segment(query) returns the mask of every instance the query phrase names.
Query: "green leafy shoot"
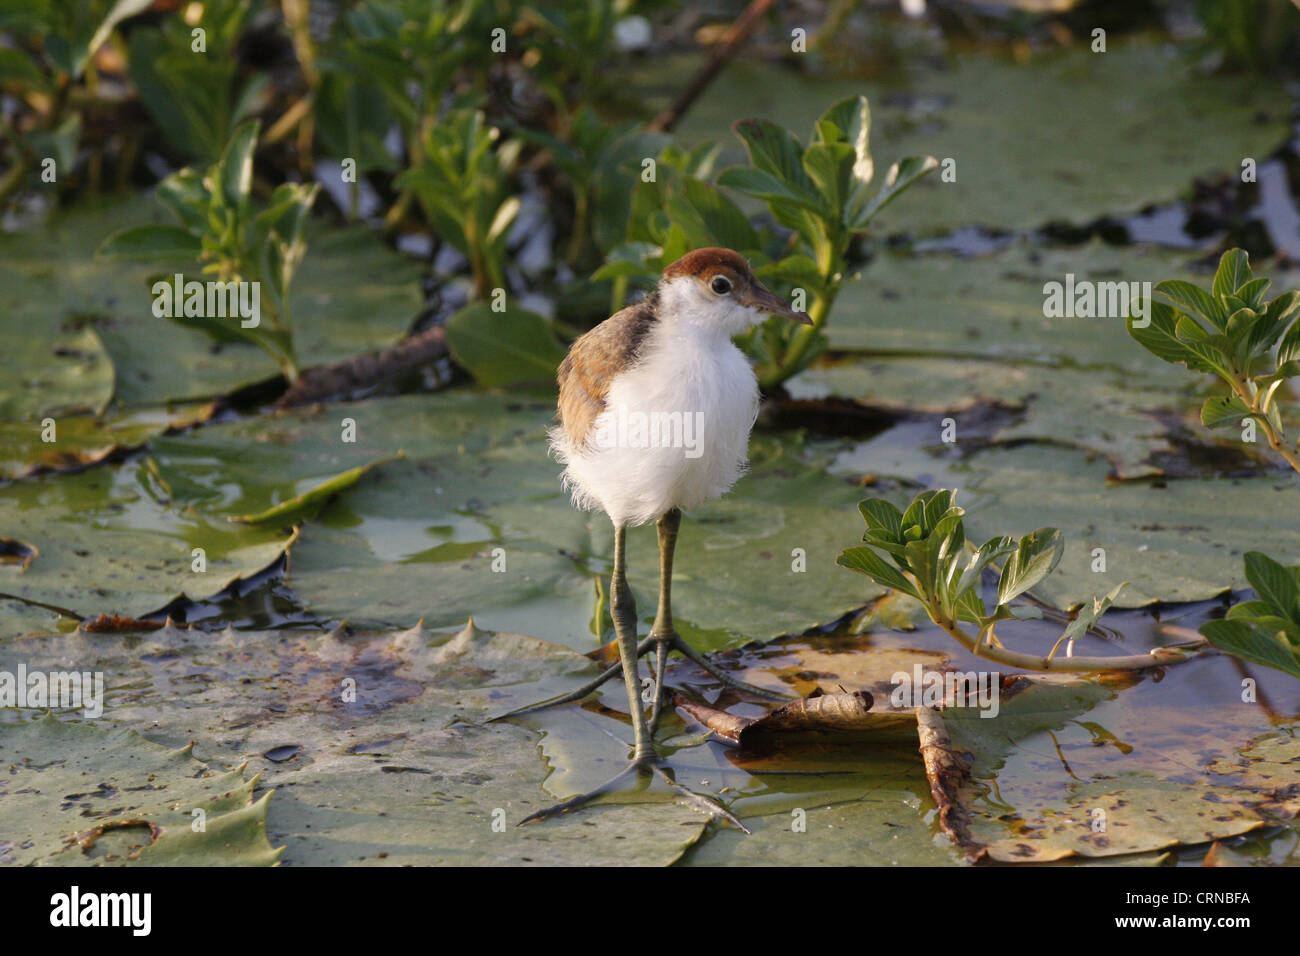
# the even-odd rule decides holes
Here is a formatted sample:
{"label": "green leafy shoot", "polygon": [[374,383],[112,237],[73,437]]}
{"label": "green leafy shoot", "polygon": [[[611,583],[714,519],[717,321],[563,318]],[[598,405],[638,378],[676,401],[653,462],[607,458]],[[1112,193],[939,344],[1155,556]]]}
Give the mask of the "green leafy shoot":
{"label": "green leafy shoot", "polygon": [[46,160],[54,159],[60,174],[56,182],[76,181],[70,173],[76,169],[82,142],[81,102],[87,99],[94,80],[91,59],[122,22],[148,10],[152,0],[86,0],[51,2],[26,2],[11,0],[0,3],[0,86],[6,95],[6,104],[0,116],[0,202],[28,183],[32,172]]}
{"label": "green leafy shoot", "polygon": [[[755,360],[761,384],[773,388],[810,365],[828,346],[823,329],[842,285],[856,273],[848,259],[852,241],[866,232],[875,214],[938,165],[933,157],[910,157],[890,167],[880,187],[873,192],[874,167],[869,148],[869,108],[865,97],[851,97],[834,104],[816,123],[811,144],[805,148],[793,134],[770,122],[744,119],[734,127],[748,149],[749,165],[726,168],[710,183],[717,147],[703,144],[688,153],[676,146],[664,147],[654,161],[654,179],[635,183],[629,211],[615,204],[609,213],[626,221],[626,241],[607,250],[605,264],[592,277],[615,282],[613,308],[621,308],[628,284],[651,286],[665,266],[695,248],[717,245],[745,254],[764,282],[789,296],[794,306],[809,313],[814,325],[795,327],[773,320],[746,334],[741,344]],[[755,225],[723,189],[762,200],[781,231]]]}
{"label": "green leafy shoot", "polygon": [[[194,160],[208,164],[218,159],[237,125],[253,114],[270,81],[267,74],[258,72],[242,80],[237,47],[254,10],[251,0],[204,0],[195,23],[178,16],[165,19],[157,26],[141,26],[131,31],[128,48],[131,77],[146,110],[171,144]],[[203,51],[195,51],[195,30],[202,30]]]}
{"label": "green leafy shoot", "polygon": [[807,312],[814,322],[811,326],[762,331],[751,349],[760,360],[759,377],[764,386],[776,386],[808,366],[826,347],[824,327],[842,284],[854,274],[848,258],[851,242],[865,231],[879,211],[939,165],[934,156],[909,157],[890,167],[879,190],[870,191],[875,169],[869,147],[870,112],[867,98],[859,96],[838,101],[817,120],[811,142],[806,148],[793,134],[772,123],[760,120],[742,120],[734,128],[747,147],[750,165],[723,170],[717,184],[763,201],[774,218],[797,236],[793,249],[770,266],[763,278],[781,279],[808,298]]}
{"label": "green leafy shoot", "polygon": [[258,346],[271,355],[291,383],[298,379],[299,369],[294,349],[290,301],[292,278],[306,251],[304,229],[320,186],[284,183],[275,189],[265,207],[257,211],[252,201],[253,157],[258,142],[259,124],[255,119],[238,126],[218,161],[205,171],[183,168],[159,184],[156,196],[176,217],[180,225],[149,225],[129,228],[110,235],[96,253],[104,259],[157,261],[161,259],[200,264],[202,273],[221,282],[258,282],[261,322],[246,329],[240,319],[211,316],[187,317],[175,308],[171,320],[203,331],[218,341],[245,342]]}
{"label": "green leafy shoot", "polygon": [[[1299,474],[1300,456],[1295,441],[1287,436],[1278,395],[1284,383],[1300,375],[1300,291],[1290,290],[1267,302],[1264,296],[1270,280],[1254,277],[1245,251],[1233,248],[1222,256],[1209,292],[1185,281],[1167,280],[1154,287],[1172,304],[1152,303],[1149,323],[1139,324],[1131,315],[1128,321],[1129,335],[1159,358],[1219,377],[1228,392],[1207,398],[1201,409],[1201,422],[1208,428],[1252,426],[1263,432],[1270,447]],[[1235,605],[1223,620],[1204,623],[1199,630],[1216,648],[1300,677],[1300,632],[1295,581],[1300,568],[1287,568],[1257,551],[1245,557],[1245,574],[1259,599]]]}
{"label": "green leafy shoot", "polygon": [[1214,646],[1244,659],[1278,669],[1300,679],[1300,566],[1284,566],[1262,553],[1251,551],[1244,558],[1247,579],[1256,593],[1256,600],[1239,603],[1230,608],[1224,619],[1208,622],[1199,629]]}
{"label": "green leafy shoot", "polygon": [[[964,511],[955,504],[955,490],[928,490],[917,495],[903,512],[883,498],[864,499],[858,506],[866,525],[862,545],[845,550],[837,559],[837,564],[866,575],[876,583],[918,599],[933,621],[976,655],[1016,667],[1048,671],[1094,672],[1138,669],[1176,662],[1185,656],[1179,648],[1157,648],[1149,654],[1106,657],[1074,656],[1073,642],[1091,628],[1124,588],[1123,583],[1078,612],[1046,656],[1016,652],[1005,647],[994,632],[1001,622],[1042,617],[1037,607],[1011,603],[1040,583],[1055,569],[1064,551],[1064,538],[1056,528],[1041,528],[1018,539],[997,536],[976,547],[967,544],[963,524]],[[1001,564],[995,606],[990,610],[979,590],[985,573]],[[964,624],[976,627],[975,637],[964,629]],[[1063,645],[1066,654],[1057,656]]]}
{"label": "green leafy shoot", "polygon": [[506,236],[520,208],[520,200],[509,191],[509,176],[516,163],[523,143],[518,139],[502,139],[499,129],[486,123],[483,112],[463,106],[453,110],[424,132],[420,161],[398,177],[397,187],[413,191],[435,233],[449,242],[469,260],[477,298],[487,298],[495,288],[505,288]]}
{"label": "green leafy shoot", "polygon": [[1300,473],[1300,452],[1295,441],[1287,437],[1278,400],[1283,382],[1300,375],[1300,291],[1290,290],[1269,301],[1264,296],[1270,280],[1253,277],[1246,252],[1234,248],[1222,255],[1210,292],[1181,280],[1162,281],[1154,287],[1168,302],[1151,302],[1149,321],[1128,317],[1128,332],[1142,346],[1165,361],[1183,364],[1192,370],[1217,376],[1226,387],[1226,393],[1207,398],[1201,410],[1201,423],[1210,428],[1238,426],[1250,421],[1264,433],[1270,447]]}

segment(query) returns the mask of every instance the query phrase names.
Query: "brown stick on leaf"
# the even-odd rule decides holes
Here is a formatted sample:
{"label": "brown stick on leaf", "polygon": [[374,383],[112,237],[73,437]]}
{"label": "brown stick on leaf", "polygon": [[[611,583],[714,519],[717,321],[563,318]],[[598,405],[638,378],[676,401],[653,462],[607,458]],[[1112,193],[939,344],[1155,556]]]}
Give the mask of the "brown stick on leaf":
{"label": "brown stick on leaf", "polygon": [[767,734],[792,734],[818,732],[847,732],[884,729],[912,719],[910,714],[895,712],[871,712],[873,696],[864,690],[834,694],[818,694],[780,706],[761,718],[741,717],[691,702],[679,696],[675,700],[676,705],[727,742],[746,747],[753,743],[755,738]]}
{"label": "brown stick on leaf", "polygon": [[961,801],[962,789],[970,780],[970,756],[954,749],[942,718],[937,710],[927,707],[919,707],[915,710],[918,727],[919,746],[932,796],[939,810],[939,824],[956,845],[965,852],[968,861],[975,862],[985,855],[986,847],[974,838],[970,830],[970,815]]}
{"label": "brown stick on leaf", "polygon": [[440,325],[407,338],[389,348],[357,356],[329,365],[312,367],[304,370],[299,379],[274,405],[277,410],[298,406],[363,391],[411,373],[447,355],[445,331]]}

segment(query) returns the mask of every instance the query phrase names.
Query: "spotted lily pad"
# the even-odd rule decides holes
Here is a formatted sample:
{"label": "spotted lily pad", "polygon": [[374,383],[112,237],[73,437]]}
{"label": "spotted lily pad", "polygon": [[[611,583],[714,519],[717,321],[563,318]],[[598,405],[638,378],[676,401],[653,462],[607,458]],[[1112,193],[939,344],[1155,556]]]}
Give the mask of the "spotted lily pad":
{"label": "spotted lily pad", "polygon": [[5,835],[0,841],[0,863],[47,865],[236,866],[274,866],[284,848],[273,849],[266,832],[269,793],[254,799],[258,776],[246,779],[242,765],[227,772],[217,771],[192,756],[192,744],[173,749],[161,746],[129,728],[109,729],[91,721],[68,723],[50,715],[25,722],[0,721],[0,762],[9,769],[0,779],[0,812],[5,820]]}
{"label": "spotted lily pad", "polygon": [[[520,829],[516,823],[553,800],[542,786],[547,774],[534,731],[509,723],[484,723],[503,691],[526,685],[532,692],[551,693],[595,673],[595,664],[569,650],[522,635],[486,632],[470,625],[455,634],[413,631],[358,634],[293,631],[207,633],[170,627],[138,635],[69,634],[14,641],[9,649],[32,668],[52,669],[75,659],[82,668],[91,660],[108,675],[105,715],[97,722],[109,728],[147,728],[151,738],[177,747],[190,740],[209,764],[249,765],[275,793],[265,822],[272,844],[285,846],[283,861],[297,865],[669,864],[702,835],[708,818],[655,793]],[[0,750],[13,728],[2,723],[16,712],[0,710]]]}
{"label": "spotted lily pad", "polygon": [[[1159,728],[1154,736],[1167,736],[1174,745],[1166,750],[1150,738],[1140,750],[1104,730],[1120,722],[1124,699],[1089,682],[1063,682],[1060,686],[1040,685],[1004,703],[997,719],[983,720],[973,711],[952,710],[943,715],[954,744],[975,755],[970,798],[974,836],[987,844],[989,858],[1005,862],[1044,862],[1074,857],[1108,857],[1208,842],[1247,833],[1277,821],[1276,789],[1279,785],[1300,786],[1300,768],[1282,765],[1268,782],[1241,772],[1230,755],[1234,746],[1245,746],[1241,728],[1259,722],[1238,709],[1220,708],[1206,727]],[[1159,719],[1149,711],[1142,718],[1149,723]]]}
{"label": "spotted lily pad", "polygon": [[[1187,389],[1158,390],[1134,383],[1128,375],[1106,369],[1053,368],[964,358],[892,356],[888,357],[850,356],[836,363],[810,369],[792,382],[789,390],[794,398],[820,399],[832,395],[929,419],[933,438],[939,442],[951,416],[951,437],[956,448],[976,444],[1017,444],[1029,441],[1068,445],[1106,457],[1116,478],[1134,478],[1161,474],[1164,468],[1153,458],[1175,452],[1162,412],[1175,421],[1174,409],[1196,407],[1196,399],[1183,394]],[[997,412],[997,423],[990,428],[961,414],[977,411],[977,405]],[[1080,396],[1087,396],[1089,415],[1080,415]]]}

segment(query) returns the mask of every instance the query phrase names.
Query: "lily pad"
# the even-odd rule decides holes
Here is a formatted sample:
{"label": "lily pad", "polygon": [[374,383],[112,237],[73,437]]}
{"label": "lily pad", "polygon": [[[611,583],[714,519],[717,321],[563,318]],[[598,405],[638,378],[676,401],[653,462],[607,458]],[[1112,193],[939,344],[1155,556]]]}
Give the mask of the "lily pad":
{"label": "lily pad", "polygon": [[[170,222],[167,211],[145,195],[77,206],[51,215],[46,221],[19,234],[0,235],[0,283],[7,292],[2,327],[22,330],[26,350],[56,347],[68,318],[91,318],[116,371],[116,398],[127,405],[208,399],[278,375],[277,365],[261,351],[249,346],[215,345],[207,336],[153,315],[149,276],[167,269],[156,265],[110,262],[95,259],[94,251],[106,235],[128,226]],[[296,346],[303,365],[333,362],[398,342],[421,308],[417,265],[387,246],[364,227],[336,228],[319,225],[309,231],[307,255],[299,269],[293,295]],[[0,408],[18,400],[20,380],[13,380],[11,397],[0,384]],[[102,399],[102,388],[92,394]]]}
{"label": "lily pad", "polygon": [[[210,517],[255,513],[284,502],[339,472],[398,451],[398,435],[409,460],[391,464],[320,512],[305,528],[290,561],[289,584],[309,608],[324,618],[374,626],[449,625],[473,613],[486,627],[521,629],[587,651],[608,631],[591,625],[598,592],[608,577],[613,538],[605,517],[575,511],[559,482],[560,467],[547,454],[545,429],[553,414],[552,398],[455,389],[432,396],[408,396],[242,421],[157,439],[152,450],[172,498]],[[688,514],[677,555],[674,597],[683,633],[703,650],[810,627],[851,610],[883,592],[835,573],[832,550],[824,546],[856,504],[858,490],[804,460],[804,446],[793,440],[754,439],[752,472],[730,495]],[[645,621],[653,619],[658,565],[656,536],[649,527],[630,534],[630,575]]]}
{"label": "lily pad", "polygon": [[[159,610],[180,595],[202,600],[273,563],[291,543],[293,537],[276,529],[238,526],[173,504],[146,458],[70,475],[41,477],[0,487],[0,527],[37,549],[38,555],[24,568],[0,564],[0,597],[5,611],[0,636],[53,627],[58,621],[57,607],[90,617],[105,612],[138,618]],[[203,571],[196,571],[194,548],[203,548]]]}
{"label": "lily pad", "polygon": [[[1176,451],[1167,438],[1167,425],[1155,413],[1194,409],[1197,400],[1176,390],[1159,390],[1134,383],[1130,375],[1107,369],[1056,368],[961,358],[893,356],[883,357],[850,356],[839,362],[811,368],[790,383],[792,397],[820,399],[830,395],[852,399],[866,405],[933,417],[932,435],[939,440],[943,418],[984,404],[1011,413],[1012,420],[976,434],[979,444],[1015,444],[1031,441],[1067,445],[1104,456],[1111,463],[1113,476],[1123,479],[1162,474],[1162,466],[1152,461],[1153,456]],[[960,425],[953,435],[961,447],[966,426]],[[1086,395],[1088,414],[1080,414],[1080,399]]]}
{"label": "lily pad", "polygon": [[856,280],[845,285],[826,328],[832,348],[876,353],[972,356],[1053,366],[1109,367],[1139,377],[1144,387],[1186,387],[1186,372],[1163,363],[1129,340],[1118,294],[1112,310],[1111,287],[1106,287],[1105,305],[1094,310],[1117,313],[1108,317],[1048,317],[1045,313],[1047,283],[1074,284],[1077,304],[1083,283],[1154,283],[1173,277],[1202,280],[1189,270],[1185,256],[1155,247],[1134,246],[1114,247],[1096,240],[1077,247],[1036,247],[1022,240],[988,257],[969,258],[950,254],[906,255],[882,251]]}
{"label": "lily pad", "polygon": [[856,800],[819,805],[817,794],[803,800],[788,795],[776,806],[759,815],[751,808],[743,818],[753,832],[749,836],[723,829],[693,850],[686,861],[695,866],[935,866],[960,864],[960,855],[940,838],[936,838],[922,819],[926,807],[913,791],[882,789],[871,789]]}
{"label": "lily pad", "polygon": [[[1023,63],[988,52],[960,53],[933,60],[915,59],[897,82],[809,76],[790,69],[775,78],[771,63],[738,61],[722,71],[674,130],[687,145],[720,140],[728,146],[720,165],[742,161],[738,140],[725,134],[737,115],[772,120],[806,140],[820,111],[846,96],[866,94],[872,107],[871,145],[878,171],[904,156],[928,154],[955,161],[955,182],[933,175],[879,217],[880,228],[927,233],[970,224],[1019,231],[1055,221],[1083,224],[1107,213],[1123,213],[1176,198],[1198,175],[1240,171],[1242,157],[1266,157],[1286,138],[1288,107],[1284,90],[1262,78],[1206,76],[1182,49],[1158,38],[1112,39],[1106,53],[1092,53],[1087,44],[1039,53]],[[628,82],[648,95],[656,110],[680,90],[680,77],[694,74],[698,57],[659,58],[628,72]]]}
{"label": "lily pad", "polygon": [[209,763],[249,764],[274,791],[265,827],[275,845],[285,844],[283,861],[295,865],[669,864],[704,833],[707,817],[651,795],[634,804],[606,805],[520,829],[514,824],[552,801],[541,785],[546,775],[534,732],[518,725],[482,722],[503,690],[522,685],[546,693],[590,676],[597,668],[580,654],[521,635],[485,632],[471,625],[454,635],[424,632],[357,634],[292,631],[207,633],[170,627],[138,635],[88,635],[83,632],[13,642],[12,649],[32,668],[51,668],[69,660],[91,661],[110,676],[102,725],[149,728],[150,737],[172,743],[192,740]]}
{"label": "lily pad", "polygon": [[[607,578],[612,556],[612,531],[605,516],[575,512],[557,480],[559,467],[546,459],[541,437],[481,453],[429,461],[423,470],[393,467],[390,479],[362,487],[321,514],[295,548],[290,581],[296,593],[322,617],[405,625],[421,618],[440,625],[471,612],[486,624],[529,628],[540,636],[586,651],[600,635],[590,627],[598,578]],[[856,487],[802,461],[799,443],[764,439],[751,443],[752,470],[728,496],[695,509],[685,517],[676,555],[673,598],[680,631],[699,649],[708,650],[808,628],[856,608],[882,593],[879,588],[837,576],[825,542],[833,539],[860,496]],[[648,528],[629,533],[628,573],[642,621],[654,618],[658,565],[656,535]],[[395,528],[410,528],[411,502],[428,501],[429,526],[412,535],[394,538]]]}
{"label": "lily pad", "polygon": [[0,347],[13,374],[6,376],[7,381],[0,395],[0,421],[36,422],[48,416],[61,416],[83,412],[101,414],[112,397],[114,386],[113,365],[98,334],[91,328],[84,327],[51,340],[38,334],[21,322],[9,322],[0,328]]}
{"label": "lily pad", "polygon": [[169,408],[136,408],[125,413],[99,417],[86,415],[60,416],[51,421],[0,421],[0,478],[19,478],[46,471],[72,471],[103,462],[115,456],[141,448],[152,438],[167,431],[206,421],[213,411],[212,404],[184,404]]}
{"label": "lily pad", "polygon": [[0,722],[0,762],[9,768],[0,780],[0,810],[6,822],[5,840],[0,841],[0,863],[47,865],[274,866],[283,849],[273,849],[265,834],[269,794],[253,799],[258,776],[245,780],[243,767],[220,773],[192,757],[192,744],[175,749],[160,746],[131,729],[110,730],[90,722],[70,723],[50,715],[23,723]]}
{"label": "lily pad", "polygon": [[962,484],[967,530],[973,539],[984,540],[997,534],[1021,535],[1043,526],[1059,528],[1067,540],[1064,555],[1056,570],[1033,589],[1036,596],[1062,609],[1075,607],[1125,581],[1130,582],[1114,603],[1118,607],[1138,607],[1157,602],[1201,601],[1247,586],[1241,557],[1248,550],[1261,550],[1288,564],[1298,561],[1296,530],[1281,517],[1294,513],[1298,478],[1289,472],[1236,478],[1170,480],[1161,485],[1106,482],[1107,465],[1073,449],[1039,445],[981,451],[969,461],[970,479]]}
{"label": "lily pad", "polygon": [[[1224,757],[1241,738],[1241,724],[1256,723],[1222,708],[1207,727],[1180,727],[1171,753],[1149,738],[1139,750],[1112,735],[1097,736],[1119,719],[1120,702],[1102,703],[1114,695],[1086,681],[1056,686],[1041,684],[1004,703],[997,719],[983,721],[973,711],[951,710],[943,716],[955,744],[975,754],[973,794],[974,835],[987,844],[989,858],[1005,862],[1046,862],[1075,856],[1108,857],[1213,841],[1260,829],[1274,820],[1268,789],[1245,776],[1224,776],[1220,771]],[[1292,786],[1300,783],[1300,772],[1289,766],[1287,775]],[[1168,727],[1159,722],[1155,736],[1170,736]],[[1143,718],[1150,723],[1155,717],[1149,710]],[[983,782],[996,776],[996,788]]]}

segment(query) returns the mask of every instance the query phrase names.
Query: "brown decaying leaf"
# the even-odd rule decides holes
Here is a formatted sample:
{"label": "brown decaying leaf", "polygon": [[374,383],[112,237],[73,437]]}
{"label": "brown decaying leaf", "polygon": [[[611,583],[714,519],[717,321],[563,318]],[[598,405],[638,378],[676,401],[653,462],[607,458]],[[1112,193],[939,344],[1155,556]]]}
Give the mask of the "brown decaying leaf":
{"label": "brown decaying leaf", "polygon": [[1248,861],[1239,854],[1219,841],[1215,841],[1206,855],[1202,863],[1202,867],[1238,867],[1248,865]]}
{"label": "brown decaying leaf", "polygon": [[137,631],[151,631],[163,628],[167,622],[152,620],[143,620],[115,615],[101,614],[98,618],[82,623],[82,629],[87,632],[98,633],[130,632]]}
{"label": "brown decaying leaf", "polygon": [[986,855],[986,847],[974,838],[970,831],[971,819],[961,800],[962,790],[970,781],[971,756],[954,749],[941,716],[934,708],[920,707],[915,709],[918,725],[919,746],[932,796],[939,810],[939,824],[956,845],[964,851],[969,862],[976,862]]}

